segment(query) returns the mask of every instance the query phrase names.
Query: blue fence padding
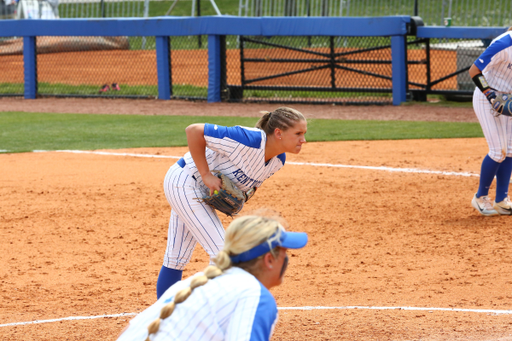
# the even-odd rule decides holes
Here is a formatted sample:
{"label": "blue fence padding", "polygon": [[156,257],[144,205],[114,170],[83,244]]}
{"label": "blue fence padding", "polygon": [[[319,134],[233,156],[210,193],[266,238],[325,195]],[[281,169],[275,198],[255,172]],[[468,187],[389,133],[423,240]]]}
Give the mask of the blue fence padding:
{"label": "blue fence padding", "polygon": [[158,83],[158,99],[169,100],[171,96],[171,80],[170,57],[170,41],[169,36],[155,36],[156,46],[157,75]]}
{"label": "blue fence padding", "polygon": [[37,95],[37,65],[36,42],[36,37],[32,36],[32,37],[23,37],[23,49],[24,71],[24,95],[25,99],[35,99]]}
{"label": "blue fence padding", "polygon": [[392,75],[392,83],[393,105],[400,105],[401,103],[406,101],[407,81],[407,70],[406,55],[407,51],[406,46],[405,36],[392,36],[391,39]]}
{"label": "blue fence padding", "polygon": [[419,38],[442,38],[465,39],[493,39],[503,33],[507,30],[507,28],[489,27],[434,27],[425,26],[421,27],[418,27],[416,36]]}
{"label": "blue fence padding", "polygon": [[94,19],[66,19],[44,20],[35,19],[23,20],[0,20],[0,36],[149,36],[177,36],[200,35],[245,35],[268,36],[386,36],[403,35],[407,33],[407,25],[410,21],[410,17],[406,16],[378,17],[338,17],[334,18],[272,17],[264,17],[252,18],[229,16],[207,16],[203,17],[156,17],[148,19],[140,18]]}
{"label": "blue fence padding", "polygon": [[207,102],[221,102],[221,40],[219,35],[208,35],[208,68],[209,72],[208,79],[208,91]]}

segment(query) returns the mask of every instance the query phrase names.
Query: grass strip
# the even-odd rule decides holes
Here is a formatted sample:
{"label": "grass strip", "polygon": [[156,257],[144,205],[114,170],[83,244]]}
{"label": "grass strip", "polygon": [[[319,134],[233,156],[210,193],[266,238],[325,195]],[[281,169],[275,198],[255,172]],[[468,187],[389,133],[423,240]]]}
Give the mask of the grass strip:
{"label": "grass strip", "polygon": [[[120,115],[30,113],[17,112],[1,112],[0,117],[0,150],[12,152],[23,152],[35,150],[48,150],[71,149],[81,150],[185,146],[187,145],[184,129],[192,123],[205,122],[229,126],[233,125],[254,126],[258,118],[236,117],[219,117]],[[482,131],[478,123],[429,122],[409,121],[353,121],[318,119],[310,119],[308,123],[308,132],[306,136],[308,141],[381,140],[455,138],[483,137]]]}

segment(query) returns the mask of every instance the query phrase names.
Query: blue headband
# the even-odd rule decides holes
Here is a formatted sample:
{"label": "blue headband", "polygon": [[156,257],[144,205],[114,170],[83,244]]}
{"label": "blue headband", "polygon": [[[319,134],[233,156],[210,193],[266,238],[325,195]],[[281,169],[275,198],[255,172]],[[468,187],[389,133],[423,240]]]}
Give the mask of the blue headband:
{"label": "blue headband", "polygon": [[[260,244],[249,250],[239,254],[235,256],[231,256],[231,261],[235,264],[252,260],[268,252],[276,247],[281,245],[284,240],[286,236],[282,230],[281,238],[277,239],[270,243],[270,247],[268,241],[268,240]],[[277,235],[276,231],[269,239],[271,239]]]}
{"label": "blue headband", "polygon": [[230,257],[233,264],[235,264],[252,260],[270,251],[278,246],[289,249],[299,249],[303,247],[307,244],[308,238],[307,234],[302,232],[288,232],[283,229],[280,229],[280,237],[271,242],[269,246],[268,240],[275,238],[279,231],[279,230],[270,237],[264,242],[260,244],[249,250],[235,256]]}

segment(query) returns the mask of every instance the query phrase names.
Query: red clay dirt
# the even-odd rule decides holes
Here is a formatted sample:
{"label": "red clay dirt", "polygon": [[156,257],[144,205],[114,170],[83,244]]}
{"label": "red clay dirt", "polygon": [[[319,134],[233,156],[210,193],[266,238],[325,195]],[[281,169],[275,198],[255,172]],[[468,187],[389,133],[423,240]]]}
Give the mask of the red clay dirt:
{"label": "red clay dirt", "polygon": [[[373,309],[281,310],[274,340],[512,340],[512,321],[510,315],[476,310],[509,310],[512,306],[511,218],[504,216],[489,218],[478,215],[469,203],[477,187],[480,163],[487,150],[484,138],[469,139],[323,142],[306,144],[299,155],[289,155],[286,166],[263,184],[257,194],[244,209],[244,213],[265,206],[281,212],[291,225],[291,230],[308,232],[311,240],[305,249],[290,252],[290,266],[283,284],[273,290],[279,307],[382,307]],[[155,301],[155,284],[165,248],[170,208],[161,189],[164,175],[175,159],[48,152],[40,153],[0,154],[0,247],[0,340],[114,340],[131,316],[108,318],[97,316],[141,311]],[[75,113],[94,113],[258,116],[258,110],[272,110],[277,105],[261,104],[208,104],[203,102],[64,99],[26,100],[11,98],[0,100],[0,110]],[[309,118],[384,119],[459,121],[475,122],[471,108],[452,109],[423,105],[392,107],[357,107],[314,105],[293,105]],[[443,174],[392,172],[387,170],[303,165],[304,162],[339,165],[406,168],[474,174],[469,176]],[[174,156],[181,156],[188,148],[143,148],[111,151]],[[184,275],[188,276],[204,268],[208,261],[205,252],[198,246]],[[12,323],[64,318],[95,315],[97,319],[3,326]],[[405,310],[398,307],[431,308],[424,310]],[[198,122],[206,122],[208,117],[198,117]],[[435,308],[454,308],[452,312]],[[224,217],[226,225],[232,220]]]}

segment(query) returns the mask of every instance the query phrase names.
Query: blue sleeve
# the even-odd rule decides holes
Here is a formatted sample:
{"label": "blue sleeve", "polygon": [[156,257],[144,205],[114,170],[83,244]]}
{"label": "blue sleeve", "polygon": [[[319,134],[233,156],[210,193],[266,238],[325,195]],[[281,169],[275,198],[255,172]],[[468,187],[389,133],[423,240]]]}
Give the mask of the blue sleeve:
{"label": "blue sleeve", "polygon": [[286,154],[284,153],[277,155],[277,157],[280,161],[281,159],[281,161],[284,166],[286,159]]}
{"label": "blue sleeve", "polygon": [[245,129],[240,126],[228,127],[212,124],[206,123],[204,127],[204,135],[220,139],[229,138],[242,144],[254,148],[259,148],[261,144],[262,139],[261,132]]}
{"label": "blue sleeve", "polygon": [[512,46],[512,36],[508,34],[495,41],[480,55],[474,63],[479,70],[483,71],[491,61],[494,56],[503,50]]}
{"label": "blue sleeve", "polygon": [[261,283],[261,294],[259,303],[256,312],[251,333],[250,341],[269,341],[272,335],[275,324],[277,320],[277,306],[274,298],[268,290]]}

